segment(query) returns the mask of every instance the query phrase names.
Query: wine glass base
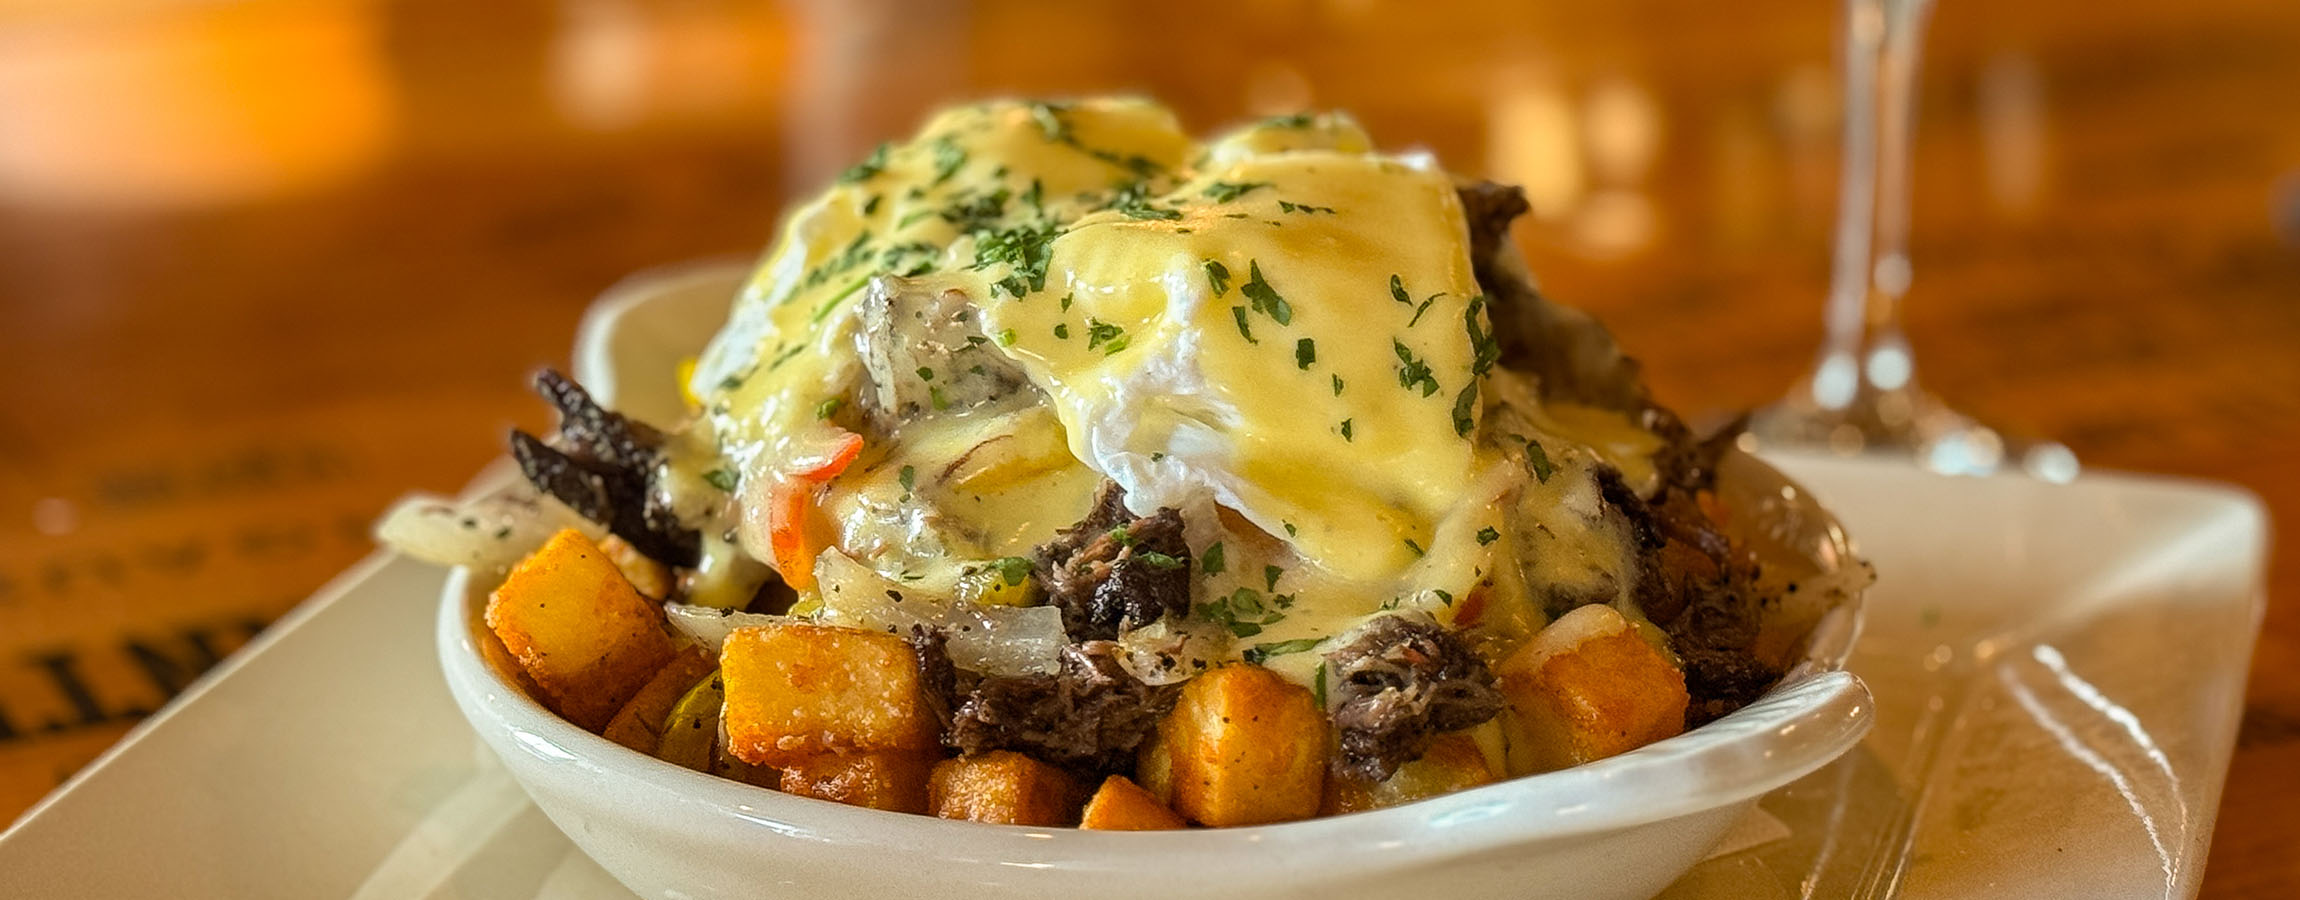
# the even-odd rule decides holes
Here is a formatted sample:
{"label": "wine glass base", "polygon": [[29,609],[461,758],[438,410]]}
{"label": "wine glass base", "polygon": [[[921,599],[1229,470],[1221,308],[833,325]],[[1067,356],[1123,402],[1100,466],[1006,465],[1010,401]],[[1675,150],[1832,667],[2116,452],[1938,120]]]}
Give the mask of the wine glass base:
{"label": "wine glass base", "polygon": [[1944,474],[1982,476],[2003,473],[2023,473],[2043,481],[2063,484],[2077,477],[2081,468],[2073,452],[2058,442],[2017,439],[1953,409],[1921,388],[1910,386],[1891,390],[1865,389],[1843,407],[1822,407],[1807,390],[1792,391],[1790,397],[1756,412],[1741,440],[1745,450],[1783,449],[1848,456],[1865,455],[1906,459],[1917,466]]}

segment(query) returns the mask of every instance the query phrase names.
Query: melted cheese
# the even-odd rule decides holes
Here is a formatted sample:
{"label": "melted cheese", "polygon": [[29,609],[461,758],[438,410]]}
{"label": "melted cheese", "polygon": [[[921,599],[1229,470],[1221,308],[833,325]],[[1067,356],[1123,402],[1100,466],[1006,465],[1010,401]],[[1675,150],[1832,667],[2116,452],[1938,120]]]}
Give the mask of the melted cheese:
{"label": "melted cheese", "polygon": [[[1647,486],[1657,438],[1612,413],[1540,406],[1496,369],[1453,181],[1426,161],[1378,154],[1357,125],[1338,115],[1272,120],[1196,145],[1164,109],[1143,102],[1099,100],[1062,105],[1004,102],[953,110],[932,120],[913,141],[884,147],[790,217],[687,383],[704,408],[691,433],[747,484],[807,466],[838,434],[825,401],[853,402],[866,371],[856,352],[859,299],[873,278],[908,279],[906,289],[959,292],[979,314],[980,336],[1020,367],[1042,398],[989,411],[929,413],[874,441],[825,498],[841,550],[889,577],[934,586],[981,558],[1020,555],[1078,517],[1102,476],[1121,483],[1135,512],[1183,508],[1195,555],[1222,543],[1228,565],[1194,579],[1198,618],[1219,621],[1226,601],[1258,609],[1233,651],[1260,646],[1274,669],[1306,682],[1317,654],[1292,652],[1390,608],[1420,608],[1450,622],[1472,590],[1508,595],[1485,604],[1485,619],[1517,632],[1540,624],[1529,586],[1622,575],[1622,536],[1576,522],[1572,500],[1588,492],[1588,466],[1577,462],[1552,485],[1530,479],[1522,453],[1483,424],[1490,410],[1520,406],[1507,423],[1569,462],[1605,460]],[[1533,560],[1493,536],[1530,504],[1536,526],[1565,533]],[[765,559],[764,536],[738,528],[744,549]]]}

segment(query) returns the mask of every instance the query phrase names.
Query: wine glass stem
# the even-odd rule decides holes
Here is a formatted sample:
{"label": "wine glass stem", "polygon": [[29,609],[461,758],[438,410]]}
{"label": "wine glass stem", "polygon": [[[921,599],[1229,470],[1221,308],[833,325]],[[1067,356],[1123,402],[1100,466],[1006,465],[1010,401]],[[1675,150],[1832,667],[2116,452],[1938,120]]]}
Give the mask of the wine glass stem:
{"label": "wine glass stem", "polygon": [[1879,392],[1900,390],[1910,384],[1914,368],[1899,326],[1900,306],[1911,276],[1907,247],[1915,91],[1922,31],[1931,0],[1848,0],[1845,39],[1845,117],[1843,177],[1823,351],[1810,385],[1812,402],[1821,409],[1855,414]]}

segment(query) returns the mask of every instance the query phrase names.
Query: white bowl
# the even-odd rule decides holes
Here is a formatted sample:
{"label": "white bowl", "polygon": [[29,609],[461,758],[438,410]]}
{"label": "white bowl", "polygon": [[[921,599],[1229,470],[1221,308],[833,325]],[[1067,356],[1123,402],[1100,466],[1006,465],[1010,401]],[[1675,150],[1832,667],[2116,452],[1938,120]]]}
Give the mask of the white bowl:
{"label": "white bowl", "polygon": [[[1866,686],[1840,667],[1859,627],[1858,597],[1825,614],[1809,638],[1804,662],[1760,701],[1700,729],[1605,760],[1382,810],[1260,827],[1160,832],[1103,832],[986,825],[875,811],[778,793],[667,764],[583,731],[546,710],[493,670],[480,655],[478,614],[488,589],[460,570],[447,582],[437,621],[438,647],[449,688],[462,712],[545,813],[579,846],[636,893],[653,899],[790,896],[1091,896],[1101,900],[1219,895],[1290,897],[1353,895],[1544,898],[1640,898],[1652,896],[1697,862],[1762,795],[1815,770],[1851,749],[1871,726],[1872,706]],[[737,269],[692,268],[627,282],[603,298],[583,327],[577,372],[611,403],[642,414],[677,410],[670,379],[674,359],[700,345],[742,274]],[[1762,498],[1783,539],[1823,568],[1856,563],[1841,529],[1801,491],[1762,463],[1741,456],[1726,477],[1751,499]]]}

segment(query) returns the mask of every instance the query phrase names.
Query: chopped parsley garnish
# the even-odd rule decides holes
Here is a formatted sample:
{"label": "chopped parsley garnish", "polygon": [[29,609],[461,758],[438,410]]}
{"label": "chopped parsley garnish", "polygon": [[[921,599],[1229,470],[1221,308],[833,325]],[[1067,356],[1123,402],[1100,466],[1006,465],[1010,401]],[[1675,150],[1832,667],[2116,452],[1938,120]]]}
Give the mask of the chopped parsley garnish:
{"label": "chopped parsley garnish", "polygon": [[1458,436],[1466,436],[1475,427],[1476,419],[1479,383],[1474,378],[1458,392],[1452,411],[1452,422]]}
{"label": "chopped parsley garnish", "polygon": [[930,367],[922,367],[916,369],[916,373],[921,380],[926,381],[933,381],[935,377],[934,370]]}
{"label": "chopped parsley garnish", "polygon": [[1243,338],[1250,344],[1258,344],[1258,341],[1251,332],[1246,307],[1234,306],[1232,308],[1235,321],[1238,329]]}
{"label": "chopped parsley garnish", "polygon": [[1106,533],[1111,540],[1120,547],[1131,547],[1137,542],[1131,535],[1130,530],[1127,525],[1122,524],[1109,529]]}
{"label": "chopped parsley garnish", "polygon": [[887,143],[880,143],[867,158],[844,172],[837,179],[839,183],[846,184],[858,183],[874,177],[884,170],[891,145]]}
{"label": "chopped parsley garnish", "polygon": [[1257,189],[1270,186],[1270,182],[1236,182],[1214,181],[1200,193],[1217,203],[1228,203],[1247,193]]}
{"label": "chopped parsley garnish", "polygon": [[915,486],[915,468],[910,465],[904,465],[899,469],[897,481],[903,490],[902,500],[907,502],[911,499]]}
{"label": "chopped parsley garnish", "polygon": [[1281,520],[1281,524],[1290,538],[1298,535],[1298,529],[1293,523]]}
{"label": "chopped parsley garnish", "polygon": [[1174,570],[1186,567],[1185,562],[1173,556],[1155,551],[1142,551],[1134,554],[1132,558],[1139,560],[1154,569],[1161,570]]}
{"label": "chopped parsley garnish", "polygon": [[1273,565],[1266,565],[1264,573],[1267,590],[1274,591],[1277,582],[1284,572],[1283,568]]}
{"label": "chopped parsley garnish", "polygon": [[1067,312],[1072,306],[1074,302],[1074,293],[1066,293],[1059,301],[1059,307],[1061,311]]}
{"label": "chopped parsley garnish", "polygon": [[1051,244],[1062,230],[1054,223],[1036,223],[989,231],[978,238],[975,262],[971,268],[978,270],[994,264],[1005,263],[1013,266],[1013,273],[995,283],[993,287],[1016,299],[1044,288],[1047,268],[1051,260]]}
{"label": "chopped parsley garnish", "polygon": [[1411,538],[1403,539],[1404,546],[1417,557],[1426,556],[1426,550],[1417,542]]}
{"label": "chopped parsley garnish", "polygon": [[1204,268],[1213,297],[1219,298],[1228,292],[1230,274],[1226,267],[1220,262],[1210,259],[1204,261]]}
{"label": "chopped parsley garnish", "polygon": [[[1308,651],[1323,642],[1325,638],[1301,638],[1287,641],[1257,644],[1242,654],[1244,661],[1250,664],[1260,665],[1270,657]],[[1323,671],[1321,663],[1321,680]]]}
{"label": "chopped parsley garnish", "polygon": [[966,163],[968,155],[950,136],[944,135],[935,140],[933,148],[933,157],[935,168],[935,174],[931,184],[939,185],[949,180]]}
{"label": "chopped parsley garnish", "polygon": [[842,408],[844,402],[841,398],[833,397],[824,400],[816,406],[815,412],[817,420],[828,420]]}
{"label": "chopped parsley garnish", "polygon": [[1409,306],[1413,305],[1410,297],[1403,288],[1400,275],[1393,274],[1389,282],[1389,289],[1393,298],[1397,302]]}
{"label": "chopped parsley garnish", "polygon": [[1305,337],[1298,340],[1295,353],[1298,368],[1305,370],[1316,360],[1316,351],[1313,339]]}
{"label": "chopped parsley garnish", "polygon": [[1018,337],[1014,329],[1003,329],[996,335],[995,340],[1001,347],[1010,347],[1015,343]]}
{"label": "chopped parsley garnish", "polygon": [[1129,338],[1120,326],[1089,317],[1087,349],[1091,350],[1102,346],[1106,355],[1113,355],[1126,347],[1129,342]]}
{"label": "chopped parsley garnish", "polygon": [[1343,420],[1339,429],[1341,436],[1347,441],[1354,441],[1354,427],[1353,429],[1354,418]]}
{"label": "chopped parsley garnish", "polygon": [[1207,574],[1215,574],[1223,572],[1225,568],[1225,554],[1224,545],[1220,542],[1216,542],[1207,548],[1200,556],[1201,570]]}
{"label": "chopped parsley garnish", "polygon": [[997,574],[1007,586],[1019,586],[1031,575],[1033,568],[1031,561],[1024,557],[1009,557],[998,558],[989,564],[989,569]]}
{"label": "chopped parsley garnish", "polygon": [[1400,341],[1393,339],[1393,350],[1400,362],[1398,373],[1399,385],[1408,389],[1419,388],[1423,397],[1431,396],[1438,390],[1439,386],[1427,363],[1415,357],[1411,350]]}
{"label": "chopped parsley garnish", "polygon": [[1498,530],[1490,526],[1482,529],[1476,534],[1476,539],[1481,546],[1489,545],[1500,538]]}
{"label": "chopped parsley garnish", "polygon": [[1055,338],[1065,340],[1069,339],[1069,329],[1067,323],[1057,323],[1053,329],[1053,334]]}
{"label": "chopped parsley garnish", "polygon": [[1471,298],[1465,312],[1465,327],[1474,353],[1472,365],[1472,376],[1483,376],[1498,359],[1500,348],[1497,334],[1484,330],[1479,316],[1486,299],[1480,295]]}
{"label": "chopped parsley garnish", "polygon": [[1068,105],[1041,101],[1029,103],[1029,111],[1034,121],[1040,128],[1045,139],[1052,142],[1069,143],[1072,139],[1068,123],[1059,115],[1066,110]]}
{"label": "chopped parsley garnish", "polygon": [[723,468],[717,468],[704,473],[703,479],[712,486],[723,492],[732,493],[736,490],[738,482],[737,476],[733,471]]}
{"label": "chopped parsley garnish", "polygon": [[1228,596],[1198,606],[1197,613],[1201,618],[1224,627],[1237,637],[1249,637],[1259,634],[1265,626],[1277,623],[1285,618],[1285,612],[1267,607],[1259,593],[1241,586]]}
{"label": "chopped parsley garnish", "polygon": [[1290,304],[1269,285],[1259,270],[1258,261],[1251,261],[1248,281],[1241,287],[1241,291],[1251,302],[1255,310],[1265,313],[1282,325],[1290,324],[1292,313]]}
{"label": "chopped parsley garnish", "polygon": [[949,403],[940,385],[930,385],[929,390],[931,408],[938,411],[944,410],[949,407]]}
{"label": "chopped parsley garnish", "polygon": [[1438,297],[1443,296],[1442,292],[1432,295],[1416,307],[1414,315],[1409,321],[1409,328],[1414,327],[1422,316],[1431,306]]}
{"label": "chopped parsley garnish", "polygon": [[877,194],[872,194],[867,199],[862,208],[862,212],[866,215],[874,215],[882,202],[882,196]]}
{"label": "chopped parsley garnish", "polygon": [[1316,671],[1314,682],[1314,699],[1320,709],[1324,709],[1327,705],[1327,662],[1321,661]]}
{"label": "chopped parsley garnish", "polygon": [[1336,214],[1337,210],[1333,207],[1294,203],[1289,201],[1279,200],[1281,211],[1289,213],[1315,214],[1319,213],[1330,214]]}
{"label": "chopped parsley garnish", "polygon": [[1261,124],[1267,127],[1282,128],[1308,128],[1315,122],[1312,115],[1306,112],[1287,115],[1270,117],[1263,120]]}
{"label": "chopped parsley garnish", "polygon": [[1525,445],[1527,467],[1537,478],[1539,482],[1546,483],[1555,470],[1542,445],[1533,441],[1521,438]]}
{"label": "chopped parsley garnish", "polygon": [[1334,395],[1338,396],[1342,393],[1344,386],[1344,381],[1338,374],[1332,375],[1332,390]]}

